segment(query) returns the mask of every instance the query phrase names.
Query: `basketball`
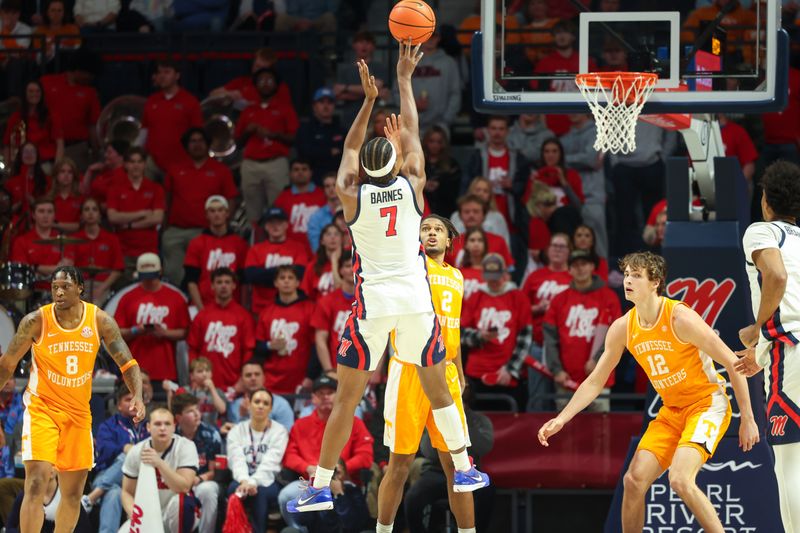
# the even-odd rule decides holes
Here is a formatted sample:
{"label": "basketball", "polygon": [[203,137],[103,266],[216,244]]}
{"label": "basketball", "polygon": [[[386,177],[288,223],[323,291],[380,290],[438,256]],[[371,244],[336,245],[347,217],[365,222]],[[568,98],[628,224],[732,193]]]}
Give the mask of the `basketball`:
{"label": "basketball", "polygon": [[422,0],[402,0],[393,7],[389,17],[389,28],[393,37],[399,41],[404,42],[410,38],[413,45],[427,41],[433,33],[436,25],[436,17],[431,7]]}

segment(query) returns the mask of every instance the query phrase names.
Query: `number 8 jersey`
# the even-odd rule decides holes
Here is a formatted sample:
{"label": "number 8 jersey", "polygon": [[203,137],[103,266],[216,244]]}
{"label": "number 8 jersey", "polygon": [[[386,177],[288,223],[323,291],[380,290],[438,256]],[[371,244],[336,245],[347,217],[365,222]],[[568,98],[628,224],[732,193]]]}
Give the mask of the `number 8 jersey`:
{"label": "number 8 jersey", "polygon": [[724,392],[725,381],[716,371],[712,359],[692,344],[681,341],[672,329],[672,316],[674,308],[678,305],[687,305],[682,302],[663,297],[661,310],[655,324],[648,328],[641,326],[636,308],[631,309],[628,314],[626,346],[638,363],[646,372],[650,381],[666,406],[679,408],[690,405],[717,392]]}
{"label": "number 8 jersey", "polygon": [[60,326],[55,316],[54,304],[45,305],[40,310],[42,317],[42,326],[41,335],[32,346],[32,363],[27,390],[31,395],[41,398],[46,403],[77,417],[90,417],[89,405],[92,389],[92,375],[96,356],[101,344],[96,322],[97,306],[82,301],[83,309],[82,320],[76,328],[67,330]]}
{"label": "number 8 jersey", "polygon": [[362,184],[359,188],[357,210],[353,220],[348,222],[353,244],[353,268],[355,279],[355,295],[354,312],[356,317],[362,319],[429,312],[433,311],[425,263],[426,258],[419,237],[419,229],[422,216],[412,186],[406,178],[398,176],[388,186],[378,186],[371,184]]}

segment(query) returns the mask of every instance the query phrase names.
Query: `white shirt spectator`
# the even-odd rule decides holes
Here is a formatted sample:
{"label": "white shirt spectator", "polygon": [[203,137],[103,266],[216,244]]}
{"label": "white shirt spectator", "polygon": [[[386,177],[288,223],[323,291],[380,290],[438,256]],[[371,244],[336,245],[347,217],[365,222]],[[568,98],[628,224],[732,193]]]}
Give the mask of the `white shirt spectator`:
{"label": "white shirt spectator", "polygon": [[272,420],[265,432],[259,432],[252,429],[249,420],[237,424],[230,431],[227,438],[227,444],[228,466],[231,471],[233,479],[239,483],[247,481],[258,486],[268,487],[274,483],[276,474],[280,471],[282,461],[288,442],[288,433],[284,426]]}
{"label": "white shirt spectator", "polygon": [[[172,469],[177,470],[181,468],[190,468],[196,471],[199,469],[199,461],[195,443],[179,435],[174,435],[172,442],[161,457]],[[151,447],[149,438],[133,446],[126,456],[123,466],[123,474],[129,478],[138,479],[142,450],[146,447]],[[159,499],[162,510],[166,508],[171,498],[176,495],[162,480],[158,469],[156,469],[156,478],[158,486]]]}
{"label": "white shirt spectator", "polygon": [[76,0],[74,8],[74,15],[83,19],[85,23],[90,24],[96,23],[103,19],[110,13],[118,14],[121,8],[120,0]]}

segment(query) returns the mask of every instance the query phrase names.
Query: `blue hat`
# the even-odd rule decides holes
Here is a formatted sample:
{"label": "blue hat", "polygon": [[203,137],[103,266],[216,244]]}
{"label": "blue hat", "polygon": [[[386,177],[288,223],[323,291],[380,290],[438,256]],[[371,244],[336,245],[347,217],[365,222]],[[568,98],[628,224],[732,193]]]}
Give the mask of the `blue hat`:
{"label": "blue hat", "polygon": [[272,220],[283,220],[287,222],[288,218],[284,210],[278,207],[272,207],[267,210],[262,216],[260,220],[260,224],[264,224]]}
{"label": "blue hat", "polygon": [[330,88],[326,87],[321,87],[314,92],[313,98],[313,102],[316,102],[322,99],[327,98],[333,100],[335,100],[334,92]]}

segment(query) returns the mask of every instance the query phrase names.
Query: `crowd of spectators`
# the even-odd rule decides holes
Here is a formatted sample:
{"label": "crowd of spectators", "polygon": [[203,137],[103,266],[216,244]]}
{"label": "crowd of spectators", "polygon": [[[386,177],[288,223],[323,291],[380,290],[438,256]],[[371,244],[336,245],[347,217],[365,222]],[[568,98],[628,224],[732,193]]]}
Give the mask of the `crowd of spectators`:
{"label": "crowd of spectators", "polygon": [[[380,437],[358,419],[333,481],[337,512],[301,520],[285,513],[285,502],[298,493],[297,478],[311,476],[336,388],[336,351],[355,292],[350,237],[335,191],[335,175],[346,131],[364,95],[350,58],[331,65],[328,83],[310,92],[309,113],[297,112],[291,89],[275,70],[276,54],[267,48],[254,51],[251,75],[231,80],[210,94],[232,98],[242,110],[232,132],[242,151],[241,166],[230,167],[209,156],[210,139],[203,126],[199,95],[182,87],[179,64],[167,58],[156,63],[136,145],[96,137],[101,98],[93,85],[98,57],[80,44],[91,34],[115,31],[149,32],[229,29],[309,32],[325,36],[337,30],[337,1],[248,2],[190,1],[49,0],[33,11],[17,0],[1,0],[0,47],[5,48],[2,89],[18,85],[21,106],[6,122],[2,149],[9,172],[0,189],[0,224],[10,245],[10,261],[28,265],[36,275],[34,306],[47,302],[48,276],[58,265],[73,264],[83,268],[87,299],[111,310],[148,379],[151,407],[148,425],[133,426],[126,409],[131,396],[123,386],[116,391],[113,412],[96,431],[97,470],[83,504],[103,532],[116,531],[132,503],[140,456],[157,464],[165,524],[198,507],[200,532],[215,531],[229,495],[241,496],[257,532],[280,513],[288,526],[301,531],[358,531],[368,519],[362,476],[374,463]],[[437,28],[413,77],[426,160],[425,212],[450,217],[460,233],[446,259],[463,270],[465,283],[462,343],[469,390],[507,394],[522,411],[557,408],[594,367],[606,327],[622,313],[616,257],[643,247],[659,251],[666,221],[664,162],[682,151],[676,134],[639,122],[635,153],[604,157],[591,147],[596,131],[591,115],[472,116],[469,140],[456,136],[456,124],[470,115],[465,49],[447,28]],[[800,70],[790,69],[790,104],[784,111],[756,117],[719,116],[726,154],[737,157],[747,180],[755,187],[765,165],[776,158],[800,160]],[[524,52],[518,58],[533,72],[578,71],[573,13],[553,12],[553,2],[530,0],[509,3],[507,27],[537,30],[515,34]],[[382,106],[376,109],[369,136],[383,135],[383,123],[397,99],[390,66],[378,60],[374,35],[361,30],[349,37],[352,57],[367,61],[379,87]],[[31,47],[30,33],[48,36],[44,66],[54,55],[53,40],[76,50],[65,71],[23,79],[9,50]],[[7,443],[1,458],[5,477],[15,475],[14,440],[22,408],[18,393],[0,390],[0,419]],[[634,381],[631,363],[608,382],[609,390],[632,390]],[[686,32],[727,3],[716,0],[685,21]],[[617,47],[603,47],[598,66],[623,67]],[[0,518],[5,522],[14,504],[0,499]],[[199,504],[172,498],[191,489]],[[591,409],[607,411],[613,406],[603,397]],[[362,416],[380,416],[366,400]],[[476,27],[473,15],[461,24],[463,31]],[[140,444],[149,437],[160,458]],[[380,391],[381,372],[377,372],[370,389]],[[235,213],[242,212],[244,224],[232,225]],[[620,2],[600,1],[608,10]]]}

